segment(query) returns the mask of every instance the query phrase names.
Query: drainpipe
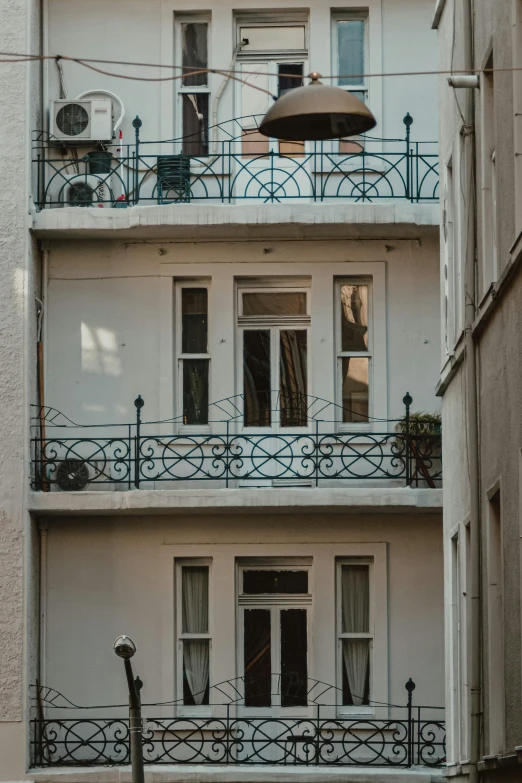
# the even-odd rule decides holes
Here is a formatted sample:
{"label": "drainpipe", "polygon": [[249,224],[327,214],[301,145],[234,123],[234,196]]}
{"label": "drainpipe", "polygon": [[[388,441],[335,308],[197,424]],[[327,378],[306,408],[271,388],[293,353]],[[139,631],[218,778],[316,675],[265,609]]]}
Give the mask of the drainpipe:
{"label": "drainpipe", "polygon": [[[465,94],[464,115],[466,124],[463,130],[467,200],[467,211],[465,273],[465,363],[466,407],[469,471],[470,509],[470,639],[469,716],[470,725],[469,734],[470,783],[478,783],[477,765],[480,757],[481,704],[481,624],[480,581],[481,543],[479,493],[479,454],[476,349],[472,332],[472,328],[476,313],[475,302],[476,269],[475,262],[476,238],[476,225],[475,132],[475,89],[468,89]],[[474,67],[473,26],[473,0],[463,0],[463,41],[464,69],[472,72]]]}

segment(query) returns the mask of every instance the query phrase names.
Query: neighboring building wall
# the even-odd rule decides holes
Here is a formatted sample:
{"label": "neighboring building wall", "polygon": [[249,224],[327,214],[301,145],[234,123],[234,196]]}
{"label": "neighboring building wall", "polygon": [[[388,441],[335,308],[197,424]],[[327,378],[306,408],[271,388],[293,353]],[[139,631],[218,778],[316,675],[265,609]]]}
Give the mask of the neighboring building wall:
{"label": "neighboring building wall", "polygon": [[[27,464],[27,404],[34,399],[36,368],[36,307],[34,301],[36,243],[32,242],[27,228],[29,207],[29,139],[31,129],[39,124],[39,64],[3,63],[0,67],[0,90],[2,109],[0,113],[0,168],[2,175],[0,206],[0,395],[2,402],[2,415],[0,423],[0,779],[14,781],[24,777],[27,757],[25,717],[27,696],[25,670],[26,663],[34,680],[37,648],[35,582],[35,535],[25,508]],[[39,3],[14,0],[1,5],[0,49],[5,52],[39,52]],[[31,646],[24,652],[26,637],[31,637]]]}
{"label": "neighboring building wall", "polygon": [[[441,178],[443,205],[441,240],[441,279],[448,317],[443,306],[443,364],[441,390],[443,395],[444,529],[446,601],[446,658],[449,747],[448,758],[453,773],[468,777],[469,742],[470,610],[469,463],[463,322],[466,231],[470,221],[476,221],[476,287],[467,294],[473,298],[476,318],[473,330],[476,345],[479,418],[479,481],[481,565],[481,715],[479,771],[482,780],[519,780],[520,772],[515,749],[522,745],[521,681],[520,484],[520,456],[522,448],[520,346],[522,287],[520,277],[519,222],[516,217],[515,182],[521,164],[513,148],[519,85],[509,71],[480,74],[481,89],[474,92],[475,112],[476,197],[470,193],[461,160],[463,123],[460,113],[466,97],[464,90],[452,90],[441,77]],[[508,69],[519,62],[520,53],[512,50],[512,41],[519,47],[522,35],[521,2],[474,0],[474,68]],[[463,1],[450,0],[436,4],[443,11],[438,26],[441,70],[462,68]]]}

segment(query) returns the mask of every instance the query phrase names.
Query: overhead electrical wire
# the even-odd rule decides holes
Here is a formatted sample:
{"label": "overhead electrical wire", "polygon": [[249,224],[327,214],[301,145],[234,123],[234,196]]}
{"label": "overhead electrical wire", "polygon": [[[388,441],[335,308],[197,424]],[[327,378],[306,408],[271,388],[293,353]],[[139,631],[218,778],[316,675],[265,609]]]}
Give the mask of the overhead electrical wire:
{"label": "overhead electrical wire", "polygon": [[[229,75],[237,80],[246,83],[253,88],[265,92],[270,92],[258,86],[250,84],[236,74],[243,73],[235,69],[219,68],[198,68],[191,66],[183,66],[168,64],[113,60],[94,58],[73,57],[65,55],[39,55],[4,52],[0,52],[0,63],[7,63],[30,62],[48,60],[62,60],[75,63],[99,72],[110,77],[141,81],[173,81],[193,75],[205,73],[212,73],[222,75]],[[361,80],[369,78],[393,78],[415,76],[455,75],[460,74],[474,75],[484,73],[492,74],[494,73],[522,71],[522,67],[502,67],[498,68],[462,69],[386,72],[373,73],[321,75],[322,79],[329,80],[361,78]],[[118,65],[147,68],[154,68],[176,70],[180,69],[181,73],[167,77],[149,77],[115,73],[102,69],[98,69],[92,64]],[[293,73],[280,73],[284,77],[302,80],[304,76]],[[267,74],[262,72],[248,71],[248,76]]]}

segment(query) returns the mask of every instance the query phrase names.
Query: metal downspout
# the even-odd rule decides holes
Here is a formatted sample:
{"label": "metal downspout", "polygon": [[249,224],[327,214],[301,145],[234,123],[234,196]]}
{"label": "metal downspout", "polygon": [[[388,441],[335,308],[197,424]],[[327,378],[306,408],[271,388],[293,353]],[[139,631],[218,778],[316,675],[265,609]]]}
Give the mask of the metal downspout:
{"label": "metal downspout", "polygon": [[[468,451],[470,506],[470,664],[469,690],[470,783],[478,783],[477,765],[480,757],[481,711],[481,615],[480,582],[481,542],[479,493],[479,455],[476,348],[472,331],[476,310],[475,304],[476,278],[476,201],[475,118],[475,93],[473,89],[466,90],[464,113],[466,124],[463,130],[466,174],[467,210],[465,273],[465,356],[466,408]],[[474,66],[473,25],[473,0],[463,0],[463,32],[464,68],[472,73]]]}

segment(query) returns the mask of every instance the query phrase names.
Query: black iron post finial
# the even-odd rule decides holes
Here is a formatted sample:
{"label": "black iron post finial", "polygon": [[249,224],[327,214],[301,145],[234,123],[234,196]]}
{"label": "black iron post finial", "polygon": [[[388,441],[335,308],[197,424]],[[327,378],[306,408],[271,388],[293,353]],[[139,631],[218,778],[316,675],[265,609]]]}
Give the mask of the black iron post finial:
{"label": "black iron post finial", "polygon": [[416,686],[415,682],[410,678],[409,679],[405,685],[405,687],[408,693],[408,699],[411,703],[412,695],[413,691],[415,690]]}
{"label": "black iron post finial", "polygon": [[403,119],[403,122],[406,127],[406,130],[408,134],[409,134],[411,126],[412,125],[414,121],[412,116],[411,116],[409,112],[407,112],[407,113]]}
{"label": "black iron post finial", "polygon": [[403,398],[403,404],[405,405],[407,414],[409,414],[409,410],[413,400],[413,399],[408,391]]}

